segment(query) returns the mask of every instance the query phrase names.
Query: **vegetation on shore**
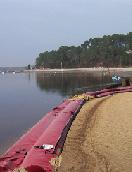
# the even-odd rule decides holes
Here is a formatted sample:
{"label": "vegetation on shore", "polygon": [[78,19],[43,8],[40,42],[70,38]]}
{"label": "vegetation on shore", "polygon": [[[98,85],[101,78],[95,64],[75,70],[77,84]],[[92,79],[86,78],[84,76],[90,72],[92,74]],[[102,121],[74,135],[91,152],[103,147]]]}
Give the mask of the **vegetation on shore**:
{"label": "vegetation on shore", "polygon": [[87,67],[97,67],[101,66],[106,67],[128,67],[132,66],[132,32],[127,33],[129,34],[121,34],[105,35],[101,38],[91,38],[79,46],[62,46],[57,50],[47,51],[39,54],[39,55],[36,59],[36,65],[39,69],[40,67],[47,68],[66,68]]}

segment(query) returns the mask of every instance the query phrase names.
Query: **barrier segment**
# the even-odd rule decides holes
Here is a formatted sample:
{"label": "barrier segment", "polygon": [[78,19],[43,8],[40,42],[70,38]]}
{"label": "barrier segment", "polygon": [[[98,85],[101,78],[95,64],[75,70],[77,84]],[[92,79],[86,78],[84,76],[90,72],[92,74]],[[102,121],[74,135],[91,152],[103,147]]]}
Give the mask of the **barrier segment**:
{"label": "barrier segment", "polygon": [[[56,146],[60,140],[62,141],[64,138],[64,135],[62,135],[64,128],[70,125],[68,125],[72,118],[74,113],[80,108],[83,101],[81,100],[76,100],[78,101],[72,100],[67,100],[62,103],[62,104],[55,108],[50,112],[41,120],[29,131],[16,142],[1,158],[0,156],[0,172],[11,172],[15,169],[20,168],[23,163],[24,168],[26,164],[31,151],[34,150],[37,152],[36,156],[38,155],[40,159],[39,152],[39,150],[42,155],[43,153],[43,149],[39,149],[35,148],[40,142],[40,146],[44,145],[46,143],[47,145],[51,144],[55,148],[53,152],[52,152],[46,156],[42,156],[43,161],[45,161],[45,165],[43,167],[47,169],[47,170],[52,168],[51,167],[49,160],[53,157],[57,155]],[[34,166],[34,161],[33,163],[32,168],[28,167],[26,168],[35,169],[38,167],[42,167],[40,166]],[[58,145],[62,148],[62,144]],[[35,155],[31,155],[34,157],[35,159]],[[59,139],[62,137],[63,139]]]}
{"label": "barrier segment", "polygon": [[[60,148],[61,149],[63,145],[63,143],[65,139],[71,123],[73,120],[75,116],[75,114],[81,106],[82,102],[81,100],[73,100],[75,101],[71,101],[67,107],[61,112],[58,118],[56,118],[39,139],[32,148],[27,156],[24,160],[21,166],[28,170],[30,167],[30,169],[34,167],[32,166],[41,167],[44,171],[49,172],[53,171],[52,166],[50,162],[52,158],[54,158],[58,155],[58,151],[56,151]],[[53,145],[53,148],[49,150],[41,149],[41,146],[46,144],[47,145]],[[36,148],[37,147],[39,148]]]}
{"label": "barrier segment", "polygon": [[47,128],[53,121],[59,113],[60,112],[71,102],[68,99],[61,104],[55,108],[50,112],[48,113],[34,126],[18,140],[13,146],[8,149],[4,155],[0,157],[0,172],[2,171],[3,172],[2,169],[4,169],[4,172],[11,170],[9,171],[11,171],[20,166],[27,154],[35,143],[37,141]]}

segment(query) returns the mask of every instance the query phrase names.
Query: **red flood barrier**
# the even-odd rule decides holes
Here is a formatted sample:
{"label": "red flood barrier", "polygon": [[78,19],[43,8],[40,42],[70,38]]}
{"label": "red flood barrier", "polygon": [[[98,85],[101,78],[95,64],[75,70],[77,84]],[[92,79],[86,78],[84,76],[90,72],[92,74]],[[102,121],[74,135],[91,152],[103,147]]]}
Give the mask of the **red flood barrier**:
{"label": "red flood barrier", "polygon": [[24,167],[28,171],[36,171],[37,169],[37,172],[42,171],[42,170],[48,172],[48,171],[52,171],[52,167],[50,163],[50,160],[58,155],[63,146],[67,133],[74,118],[84,102],[84,100],[67,100],[65,101],[43,117],[38,123],[19,139],[1,158],[0,156],[0,172],[11,172],[15,169],[20,167]]}
{"label": "red flood barrier", "polygon": [[103,97],[115,94],[116,93],[117,93],[132,92],[132,86],[129,86],[125,87],[120,87],[108,89],[104,89],[99,91],[91,92],[87,92],[86,95],[94,96],[95,98],[98,97],[96,98]]}

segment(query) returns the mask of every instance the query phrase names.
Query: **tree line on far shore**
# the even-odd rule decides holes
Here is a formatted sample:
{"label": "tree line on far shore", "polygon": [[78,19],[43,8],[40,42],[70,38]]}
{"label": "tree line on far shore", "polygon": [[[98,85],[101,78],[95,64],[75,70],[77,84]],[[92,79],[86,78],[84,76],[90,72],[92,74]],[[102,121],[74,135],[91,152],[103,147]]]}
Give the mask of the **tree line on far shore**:
{"label": "tree line on far shore", "polygon": [[58,50],[46,51],[42,53],[40,53],[38,57],[36,59],[36,67],[39,68],[70,68],[93,67],[101,67],[99,66],[106,67],[128,67],[132,66],[132,32],[127,33],[129,34],[121,34],[105,35],[101,38],[91,38],[79,46],[61,46]]}

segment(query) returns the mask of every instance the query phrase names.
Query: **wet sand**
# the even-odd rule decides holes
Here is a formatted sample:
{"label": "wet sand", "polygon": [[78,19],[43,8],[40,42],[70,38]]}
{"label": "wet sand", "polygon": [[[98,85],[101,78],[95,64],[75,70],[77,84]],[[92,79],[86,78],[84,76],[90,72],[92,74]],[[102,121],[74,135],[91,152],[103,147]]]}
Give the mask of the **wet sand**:
{"label": "wet sand", "polygon": [[117,94],[113,96],[97,99],[92,100],[84,105],[73,124],[68,134],[64,147],[63,151],[60,157],[60,167],[56,170],[62,172],[132,172],[132,93],[124,93],[120,94]]}

